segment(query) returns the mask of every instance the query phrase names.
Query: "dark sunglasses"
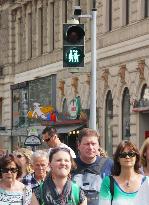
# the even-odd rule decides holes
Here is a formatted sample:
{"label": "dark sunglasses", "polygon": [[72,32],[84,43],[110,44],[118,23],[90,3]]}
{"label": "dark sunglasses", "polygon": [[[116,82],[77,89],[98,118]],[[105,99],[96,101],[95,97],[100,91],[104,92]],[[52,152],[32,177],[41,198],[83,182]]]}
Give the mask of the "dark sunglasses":
{"label": "dark sunglasses", "polygon": [[1,173],[8,173],[10,170],[11,173],[15,173],[19,171],[18,170],[17,168],[1,168]]}
{"label": "dark sunglasses", "polygon": [[18,156],[17,154],[17,158],[22,158],[23,156],[19,154]]}
{"label": "dark sunglasses", "polygon": [[131,158],[131,157],[135,157],[136,155],[136,153],[134,152],[123,152],[119,154],[119,158],[126,158],[127,156]]}
{"label": "dark sunglasses", "polygon": [[44,139],[45,142],[49,142],[51,138],[46,138],[48,139]]}

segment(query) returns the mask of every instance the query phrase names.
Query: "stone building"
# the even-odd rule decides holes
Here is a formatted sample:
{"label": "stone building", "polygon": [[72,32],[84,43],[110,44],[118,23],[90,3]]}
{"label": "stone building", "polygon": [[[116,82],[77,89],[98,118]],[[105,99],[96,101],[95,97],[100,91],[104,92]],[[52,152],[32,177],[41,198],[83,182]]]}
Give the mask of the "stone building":
{"label": "stone building", "polygon": [[[90,104],[91,39],[91,22],[89,18],[81,18],[80,22],[85,24],[85,67],[80,69],[74,73],[68,68],[63,68],[62,56],[63,34],[63,23],[67,22],[73,14],[73,9],[75,5],[80,5],[83,14],[91,14],[92,4],[92,0],[21,0],[0,0],[0,7],[0,79],[0,124],[1,122],[0,141],[1,145],[6,149],[10,149],[10,146],[17,146],[27,134],[27,130],[30,126],[39,128],[46,124],[57,126],[61,133],[67,135],[66,137],[69,144],[74,143],[74,137],[72,133],[78,132],[81,127],[89,125],[87,123]],[[149,17],[149,5],[148,0],[96,0],[97,14],[97,127],[100,131],[102,144],[111,155],[117,144],[123,139],[130,138],[139,146],[148,135],[149,127],[149,62],[148,58],[149,48]],[[58,122],[43,122],[43,118],[48,117],[34,110],[42,106],[46,109],[54,109],[58,114]],[[29,113],[30,111],[30,118],[28,121]]]}

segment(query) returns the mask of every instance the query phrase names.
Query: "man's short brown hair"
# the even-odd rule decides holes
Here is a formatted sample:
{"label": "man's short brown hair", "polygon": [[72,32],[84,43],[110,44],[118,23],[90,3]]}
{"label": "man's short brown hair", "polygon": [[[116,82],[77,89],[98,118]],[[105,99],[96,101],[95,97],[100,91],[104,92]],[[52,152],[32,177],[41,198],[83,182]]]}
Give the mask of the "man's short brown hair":
{"label": "man's short brown hair", "polygon": [[51,137],[56,134],[58,135],[56,128],[52,127],[46,127],[42,132],[42,134],[44,134],[48,133],[48,136]]}
{"label": "man's short brown hair", "polygon": [[78,143],[81,143],[83,137],[87,137],[96,136],[99,142],[100,145],[100,137],[99,133],[95,130],[88,128],[82,128],[84,129],[80,130],[78,137]]}

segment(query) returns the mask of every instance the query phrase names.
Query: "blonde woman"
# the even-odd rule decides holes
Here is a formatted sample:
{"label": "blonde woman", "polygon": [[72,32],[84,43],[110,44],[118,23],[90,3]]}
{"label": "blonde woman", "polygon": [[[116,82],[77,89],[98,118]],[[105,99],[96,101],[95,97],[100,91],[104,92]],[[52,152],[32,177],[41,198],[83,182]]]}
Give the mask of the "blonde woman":
{"label": "blonde woman", "polygon": [[22,168],[22,173],[23,171],[22,177],[33,172],[32,168],[31,167],[31,157],[33,153],[32,151],[26,148],[21,148],[17,149],[17,150],[13,152],[14,156],[16,156],[19,160],[21,164]]}
{"label": "blonde woman", "polygon": [[149,138],[147,138],[144,142],[140,150],[141,159],[142,171],[145,176],[149,176]]}

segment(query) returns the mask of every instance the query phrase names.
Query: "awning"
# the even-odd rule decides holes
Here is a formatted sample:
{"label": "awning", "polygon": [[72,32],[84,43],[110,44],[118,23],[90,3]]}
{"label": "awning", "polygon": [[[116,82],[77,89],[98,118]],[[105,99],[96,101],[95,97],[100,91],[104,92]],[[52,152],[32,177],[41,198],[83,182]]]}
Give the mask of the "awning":
{"label": "awning", "polygon": [[80,129],[84,127],[84,125],[68,125],[70,126],[66,125],[68,126],[64,125],[61,127],[56,127],[57,131],[59,134],[64,133],[68,133],[74,130],[76,130]]}

